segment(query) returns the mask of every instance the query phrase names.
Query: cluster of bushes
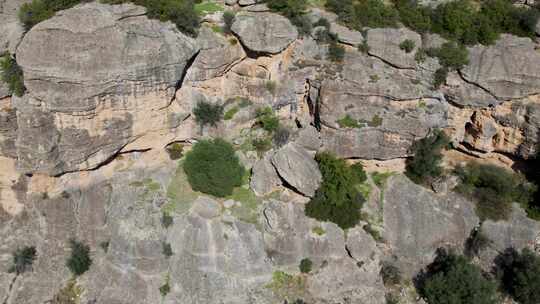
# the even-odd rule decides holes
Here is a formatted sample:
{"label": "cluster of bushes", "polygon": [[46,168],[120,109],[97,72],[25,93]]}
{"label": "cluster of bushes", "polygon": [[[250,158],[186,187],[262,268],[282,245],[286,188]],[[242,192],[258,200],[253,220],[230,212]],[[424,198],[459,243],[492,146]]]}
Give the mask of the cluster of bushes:
{"label": "cluster of bushes", "polygon": [[362,164],[348,165],[343,159],[339,159],[329,153],[324,152],[316,155],[316,159],[323,178],[320,186],[314,196],[306,206],[305,211],[306,215],[313,218],[324,221],[330,221],[335,223],[343,229],[354,227],[358,222],[360,218],[360,210],[365,199],[362,195],[357,186],[365,181],[367,177],[361,165]]}
{"label": "cluster of bushes", "polygon": [[424,183],[429,181],[429,180],[440,176],[443,172],[442,168],[440,164],[442,160],[442,150],[449,146],[450,140],[442,131],[436,131],[431,135],[414,142],[412,146],[412,149],[414,156],[406,162],[406,175],[412,180],[417,183]]}
{"label": "cluster of bushes", "polygon": [[245,170],[239,161],[232,146],[222,139],[216,139],[212,140],[203,140],[194,145],[191,151],[186,154],[184,165],[183,167],[189,182],[193,190],[213,195],[217,197],[224,197],[232,194],[233,188],[242,185],[242,180]]}
{"label": "cluster of bushes", "polygon": [[361,30],[365,27],[369,27],[373,28],[380,27],[396,27],[399,20],[398,11],[391,6],[385,4],[380,0],[359,0],[355,1],[351,0],[327,0],[325,6],[327,9],[337,14],[339,19],[349,27],[357,30]]}
{"label": "cluster of bushes", "polygon": [[527,248],[523,249],[521,253],[511,248],[496,258],[496,268],[504,290],[507,293],[516,301],[521,304],[535,304],[540,303],[540,256],[531,251]]}
{"label": "cluster of bushes", "polygon": [[447,75],[449,71],[455,71],[460,69],[464,66],[468,64],[468,52],[464,45],[454,42],[446,42],[439,48],[434,49],[430,49],[426,51],[429,56],[438,58],[441,67],[435,72],[433,85],[436,89],[446,82]]}
{"label": "cluster of bushes", "polygon": [[[129,2],[146,7],[148,17],[154,19],[158,19],[162,21],[170,21],[174,23],[180,31],[191,36],[196,36],[199,23],[199,17],[195,10],[195,3],[191,0],[107,0],[103,2],[111,4],[119,4]],[[70,8],[82,2],[81,0],[32,0],[34,1],[22,5],[19,12],[19,18],[27,30],[40,22],[50,18],[58,11]]]}
{"label": "cluster of bushes", "polygon": [[478,216],[482,219],[500,220],[507,219],[512,209],[512,203],[516,202],[526,206],[533,198],[533,195],[536,190],[535,185],[526,181],[524,177],[509,170],[494,165],[482,164],[471,162],[464,166],[456,168],[455,172],[460,178],[460,183],[456,188],[457,191],[470,197],[477,201],[476,208]]}
{"label": "cluster of bushes", "polygon": [[92,263],[92,260],[90,256],[90,250],[89,246],[81,242],[72,239],[70,240],[71,254],[67,261],[67,266],[70,270],[75,276],[79,276],[86,272],[90,267]]}
{"label": "cluster of bushes", "polygon": [[0,75],[1,80],[7,84],[10,94],[14,94],[14,95],[19,97],[23,95],[25,91],[24,82],[23,71],[17,63],[15,59],[8,54],[0,57]]}

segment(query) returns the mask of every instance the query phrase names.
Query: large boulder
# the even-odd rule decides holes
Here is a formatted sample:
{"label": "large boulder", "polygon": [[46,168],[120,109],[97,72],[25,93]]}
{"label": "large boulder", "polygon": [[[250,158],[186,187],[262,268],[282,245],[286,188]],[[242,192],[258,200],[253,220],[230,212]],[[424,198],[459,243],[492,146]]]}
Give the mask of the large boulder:
{"label": "large boulder", "polygon": [[60,12],[50,19],[36,25],[25,36],[18,49],[17,60],[24,72],[27,91],[23,99],[16,103],[20,128],[17,145],[21,170],[28,172],[43,172],[54,175],[69,171],[94,168],[122,149],[146,149],[175,139],[178,126],[186,115],[173,100],[176,88],[183,77],[187,65],[198,50],[193,40],[180,33],[173,24],[147,19],[144,8],[128,4],[114,6],[97,3],[88,3]]}
{"label": "large boulder", "polygon": [[[417,48],[421,47],[422,41],[421,36],[417,33],[406,28],[377,28],[367,30],[367,43],[369,47],[369,54],[378,57],[392,65],[399,68],[415,68],[416,64],[415,55]],[[401,49],[400,44],[406,40],[411,40],[414,44],[414,49],[408,53],[404,50]]]}
{"label": "large boulder", "polygon": [[347,44],[354,46],[356,46],[363,42],[364,40],[363,34],[359,32],[348,28],[335,22],[334,22],[330,24],[330,31],[333,33],[337,34],[338,38],[338,41]]}
{"label": "large boulder", "polygon": [[272,165],[271,160],[271,155],[267,154],[265,157],[257,161],[253,166],[252,170],[252,174],[250,182],[250,187],[256,194],[260,196],[268,194],[272,192],[278,186],[279,186],[283,183],[277,173],[276,168]]}
{"label": "large boulder", "polygon": [[397,257],[397,264],[405,275],[409,277],[413,276],[423,267],[432,262],[436,250],[440,247],[447,247],[462,248],[465,241],[474,227],[480,222],[475,214],[473,204],[453,194],[441,196],[435,194],[400,175],[391,177],[388,181],[384,191],[383,212],[383,220],[384,230],[383,237],[390,248],[390,255]]}
{"label": "large boulder", "polygon": [[475,84],[488,91],[496,97],[504,100],[524,97],[540,92],[540,70],[536,67],[540,66],[540,54],[535,49],[535,45],[530,38],[522,38],[510,35],[503,34],[500,38],[494,45],[488,46],[479,45],[469,48],[469,64],[461,70],[462,75],[467,81]]}
{"label": "large boulder", "polygon": [[[15,53],[17,47],[24,33],[23,25],[18,21],[18,11],[21,5],[32,1],[28,0],[4,0],[0,2],[0,29],[2,29],[0,32],[0,54],[7,52],[11,53]],[[1,93],[0,96],[1,99]]]}
{"label": "large boulder", "polygon": [[273,13],[264,13],[243,13],[237,14],[234,22],[231,28],[234,33],[238,36],[243,45],[251,51],[259,53],[266,53],[275,54],[282,51],[298,38],[298,31],[287,18]]}
{"label": "large boulder", "polygon": [[289,143],[279,150],[273,155],[271,160],[279,175],[285,182],[299,192],[309,197],[313,196],[315,192],[318,188],[322,179],[322,176],[319,170],[317,162],[313,158],[313,157],[308,151],[294,143]]}

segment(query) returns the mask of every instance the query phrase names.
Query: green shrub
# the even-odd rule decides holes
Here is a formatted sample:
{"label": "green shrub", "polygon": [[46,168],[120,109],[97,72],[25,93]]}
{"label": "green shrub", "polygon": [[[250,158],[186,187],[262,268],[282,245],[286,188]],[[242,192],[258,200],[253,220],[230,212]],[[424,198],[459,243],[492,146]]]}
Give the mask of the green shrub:
{"label": "green shrub", "polygon": [[262,138],[256,138],[252,140],[252,144],[257,152],[261,153],[261,154],[271,149],[272,147],[272,143],[270,139],[266,137]]}
{"label": "green shrub", "polygon": [[336,121],[341,128],[360,128],[360,126],[358,122],[358,120],[352,118],[350,115],[346,114],[344,117]]}
{"label": "green shrub", "polygon": [[70,270],[75,276],[79,276],[86,272],[92,264],[92,260],[90,257],[90,250],[89,246],[81,242],[72,239],[71,241],[70,239],[71,254],[67,261],[67,266]]}
{"label": "green shrub", "polygon": [[202,126],[207,125],[216,126],[221,119],[223,114],[223,106],[215,104],[210,103],[205,101],[199,101],[193,111],[196,121]]}
{"label": "green shrub", "polygon": [[239,110],[239,108],[235,106],[236,107],[233,107],[227,111],[225,113],[223,119],[226,120],[231,120],[234,116]]}
{"label": "green shrub", "polygon": [[489,304],[498,303],[495,283],[485,278],[480,268],[470,263],[464,256],[460,256],[447,252],[443,250],[439,250],[436,259],[432,264],[428,266],[428,271],[418,279],[419,292],[428,304]]}
{"label": "green shrub", "polygon": [[433,50],[432,53],[438,58],[441,65],[451,70],[460,70],[463,66],[468,64],[468,51],[464,46],[454,42],[446,42],[438,49]]}
{"label": "green shrub", "polygon": [[166,282],[166,283],[161,286],[160,286],[159,290],[162,297],[165,297],[170,291],[170,287],[169,282]]}
{"label": "green shrub", "polygon": [[312,261],[308,258],[303,258],[305,259],[302,259],[299,265],[299,268],[302,273],[309,273],[312,269],[312,265],[313,265]]}
{"label": "green shrub", "polygon": [[350,24],[354,21],[353,18],[353,0],[327,0],[325,3],[325,8],[328,10],[337,14],[339,18],[339,20],[346,24]]}
{"label": "green shrub", "polygon": [[367,54],[369,52],[370,48],[367,42],[367,39],[364,39],[362,43],[358,45],[358,50],[363,53]]}
{"label": "green shrub", "polygon": [[0,64],[1,80],[7,84],[10,94],[14,94],[16,96],[21,97],[25,92],[23,72],[19,65],[17,64],[16,60],[9,55],[5,55],[0,58]]}
{"label": "green shrub", "polygon": [[256,120],[258,125],[259,125],[265,130],[269,132],[272,132],[278,129],[279,125],[279,119],[274,113],[271,107],[263,107],[265,108],[260,108],[256,110]]}
{"label": "green shrub", "polygon": [[456,188],[457,191],[468,196],[475,198],[477,202],[476,207],[476,212],[481,219],[485,219],[500,220],[507,219],[512,209],[512,201],[526,205],[532,198],[533,194],[536,189],[533,185],[529,183],[521,176],[509,170],[493,165],[480,164],[472,161],[465,166],[456,168],[455,172],[460,178],[461,182]]}
{"label": "green shrub", "polygon": [[526,248],[520,253],[513,249],[508,250],[495,259],[501,273],[502,286],[506,292],[512,296],[514,300],[521,304],[536,304],[540,303],[540,256]]}
{"label": "green shrub", "polygon": [[[20,21],[24,26],[26,30],[28,30],[38,23],[42,21],[46,20],[50,18],[54,15],[55,11],[50,5],[51,1],[39,0],[34,0],[29,3],[25,3],[21,6],[19,10],[18,15]],[[65,2],[70,2],[69,0]]]}
{"label": "green shrub", "polygon": [[328,53],[327,55],[329,60],[333,62],[342,62],[345,54],[345,48],[341,45],[336,42],[331,42],[329,45],[328,49]]}
{"label": "green shrub", "polygon": [[470,257],[478,255],[481,251],[485,249],[491,244],[491,240],[482,232],[481,227],[479,227],[472,230],[470,234],[465,243],[465,254]]}
{"label": "green shrub", "polygon": [[321,26],[327,28],[325,29],[329,29],[330,27],[330,22],[325,18],[323,17],[319,19],[314,23],[313,22],[313,27],[317,27]]}
{"label": "green shrub", "polygon": [[423,6],[418,5],[417,1],[403,0],[395,0],[394,2],[399,14],[400,19],[403,23],[405,25],[415,31],[421,33],[430,32],[432,25],[432,12],[431,8]]}
{"label": "green shrub", "polygon": [[440,86],[446,83],[446,81],[448,73],[448,69],[443,67],[436,70],[433,77],[434,77],[433,82],[433,87],[436,89],[440,88]]}
{"label": "green shrub", "polygon": [[399,46],[401,50],[403,50],[407,53],[409,53],[413,51],[415,47],[415,43],[413,40],[407,39],[402,42],[401,42]]}
{"label": "green shrub", "polygon": [[166,147],[166,150],[171,160],[175,160],[180,159],[183,155],[183,150],[184,146],[182,144],[178,143],[172,143]]}
{"label": "green shrub", "polygon": [[164,242],[162,242],[162,252],[164,256],[168,258],[172,256],[174,254],[170,243]]}
{"label": "green shrub", "polygon": [[223,23],[224,21],[223,32],[226,34],[231,34],[231,28],[234,21],[235,15],[234,11],[228,10],[223,13]]}
{"label": "green shrub", "polygon": [[164,228],[169,228],[174,222],[174,221],[173,217],[169,215],[170,214],[163,212],[165,213],[162,213],[161,223]]}
{"label": "green shrub", "polygon": [[396,27],[399,18],[397,11],[392,6],[386,5],[380,0],[357,0],[353,6],[353,21],[351,27],[355,29],[360,30],[366,27],[374,28],[387,27]]}
{"label": "green shrub", "polygon": [[272,11],[282,14],[290,20],[292,24],[296,26],[301,37],[302,36],[310,33],[312,27],[311,23],[305,14],[307,6],[307,0],[268,0],[266,3],[268,7]]}
{"label": "green shrub", "polygon": [[414,142],[412,146],[413,157],[407,161],[406,168],[406,175],[412,180],[417,183],[423,183],[442,174],[442,168],[440,164],[442,160],[442,156],[441,151],[449,145],[449,138],[441,131],[437,131],[431,135]]}
{"label": "green shrub", "polygon": [[[343,159],[339,159],[331,154],[323,152],[316,155],[316,159],[318,163],[323,179],[321,184],[314,196],[306,206],[305,211],[307,216],[320,220],[334,222],[343,229],[354,227],[358,222],[360,218],[360,210],[362,205],[365,200],[355,186],[363,182],[359,178],[360,175],[347,164]],[[358,166],[354,168],[358,171]]]}
{"label": "green shrub", "polygon": [[293,25],[295,25],[298,31],[300,37],[308,36],[311,34],[313,27],[311,21],[309,17],[305,15],[300,15],[289,19]]}
{"label": "green shrub", "polygon": [[391,285],[396,285],[400,283],[401,281],[401,273],[399,269],[393,264],[389,262],[383,262],[381,266],[380,274],[384,284],[388,286]]}
{"label": "green shrub", "polygon": [[18,248],[12,255],[13,261],[13,265],[9,268],[9,272],[19,274],[21,274],[31,269],[33,263],[36,257],[36,250],[34,246],[27,246],[22,248]]}
{"label": "green shrub", "polygon": [[427,58],[427,54],[425,50],[426,49],[421,48],[420,49],[419,48],[415,54],[415,61],[419,63],[420,63],[424,62]]}
{"label": "green shrub", "polygon": [[234,150],[230,144],[221,139],[216,139],[212,140],[203,140],[194,145],[192,150],[187,153],[183,167],[189,182],[193,190],[198,191],[220,197],[224,197],[232,194],[233,188],[241,185],[243,176],[245,171],[239,162]]}

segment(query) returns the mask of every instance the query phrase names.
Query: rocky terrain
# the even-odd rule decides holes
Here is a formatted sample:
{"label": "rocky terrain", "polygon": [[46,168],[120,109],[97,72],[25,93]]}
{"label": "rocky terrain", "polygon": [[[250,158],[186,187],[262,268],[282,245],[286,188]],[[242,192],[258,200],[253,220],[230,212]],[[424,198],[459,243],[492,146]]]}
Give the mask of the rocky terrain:
{"label": "rocky terrain", "polygon": [[[326,18],[345,50],[342,64],[327,61],[328,47],[315,41],[315,35],[301,35],[289,20],[253,0],[228,0],[220,6],[238,11],[229,36],[214,29],[222,25],[221,12],[206,15],[196,38],[181,34],[172,23],[147,18],[145,8],[131,4],[109,5],[91,1],[60,12],[25,32],[16,17],[23,0],[0,0],[0,53],[11,52],[24,73],[25,95],[11,95],[4,83],[0,88],[0,304],[50,303],[69,286],[77,291],[72,303],[91,304],[195,303],[216,304],[254,303],[267,304],[303,299],[307,303],[386,303],[384,286],[380,273],[383,261],[394,261],[406,279],[401,289],[403,303],[418,303],[410,280],[432,260],[438,247],[462,248],[471,231],[481,223],[471,200],[451,191],[451,181],[445,180],[431,189],[415,184],[403,174],[414,141],[442,128],[450,137],[455,149],[445,155],[444,164],[450,167],[472,159],[516,168],[536,154],[540,138],[540,46],[536,40],[504,34],[493,45],[469,47],[469,62],[462,70],[450,72],[446,85],[434,90],[432,85],[434,74],[441,64],[431,56],[421,63],[398,46],[403,39],[415,41],[415,48],[440,46],[445,40],[436,34],[419,34],[406,28],[373,28],[361,33],[339,25],[334,14],[313,7],[308,14],[311,21]],[[366,185],[369,189],[360,224],[348,230],[305,216],[304,207],[320,185],[322,177],[313,156],[320,151],[329,151],[352,162],[361,162],[369,173]],[[207,137],[221,137],[234,144],[242,164],[250,171],[250,179],[229,198],[217,198],[192,190],[182,167],[182,160],[172,160],[166,150],[174,144],[181,144],[187,152],[192,144]],[[526,217],[525,211],[516,204],[508,221],[483,221],[482,229],[493,242],[477,259],[486,266],[507,247],[540,249],[540,223]],[[260,154],[250,143],[262,130],[255,128],[257,108],[270,106],[290,133],[287,142]],[[71,238],[84,241],[91,248],[92,267],[74,282],[66,265]],[[234,110],[233,116],[214,125],[199,126],[192,111],[200,100],[223,106],[225,111]],[[15,248],[35,245],[38,254],[31,271],[20,275],[8,271]],[[300,273],[297,266],[304,257],[314,262],[310,274]],[[346,127],[337,122],[347,115],[359,123],[359,127]],[[173,223],[166,227],[162,224],[163,213],[172,216]],[[170,257],[163,254],[162,244],[170,244],[173,253]],[[356,48],[364,42],[370,46],[365,54]],[[166,283],[171,289],[165,296],[159,290]],[[382,182],[374,177],[380,172],[387,174]]]}

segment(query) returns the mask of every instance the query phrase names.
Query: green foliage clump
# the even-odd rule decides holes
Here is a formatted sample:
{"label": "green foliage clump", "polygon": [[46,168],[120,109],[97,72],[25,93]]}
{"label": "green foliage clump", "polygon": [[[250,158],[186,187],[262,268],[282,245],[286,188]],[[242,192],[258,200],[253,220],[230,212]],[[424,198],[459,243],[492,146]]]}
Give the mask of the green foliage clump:
{"label": "green foliage clump", "polygon": [[182,144],[178,143],[172,143],[166,147],[166,150],[171,160],[175,160],[180,159],[183,155],[183,150],[184,146]]}
{"label": "green foliage clump", "polygon": [[328,153],[324,152],[316,155],[316,159],[318,163],[323,179],[321,184],[314,196],[306,206],[305,211],[307,216],[320,220],[334,222],[343,229],[354,227],[358,222],[360,218],[360,210],[362,205],[365,200],[362,195],[358,190],[356,186],[364,181],[358,177],[363,175],[355,171],[359,170],[358,165],[353,168],[346,163],[343,159],[339,159]]}
{"label": "green foliage clump", "polygon": [[223,32],[226,34],[230,34],[232,33],[231,28],[235,18],[235,14],[233,11],[229,10],[228,10],[223,13],[223,24],[224,22],[223,28]]}
{"label": "green foliage clump", "polygon": [[234,116],[239,110],[239,108],[235,106],[225,112],[223,119],[226,120],[231,120]]}
{"label": "green foliage clump", "polygon": [[268,7],[273,11],[281,14],[288,18],[291,22],[291,23],[297,27],[298,31],[301,36],[308,34],[311,32],[312,25],[309,19],[305,14],[307,7],[307,0],[268,0],[266,3]]}
{"label": "green foliage clump", "polygon": [[232,194],[233,188],[242,185],[242,177],[244,176],[245,170],[239,161],[232,146],[222,139],[216,139],[212,140],[203,140],[194,145],[192,150],[187,153],[183,167],[189,182],[193,190],[198,191],[220,197],[224,197]]}
{"label": "green foliage clump", "polygon": [[393,6],[387,5],[382,0],[358,0],[354,1],[350,0],[327,0],[325,6],[327,9],[337,14],[340,21],[349,27],[357,30],[361,30],[365,27],[377,28],[378,27],[396,27],[398,20],[398,13]]}
{"label": "green foliage clump", "polygon": [[391,285],[396,285],[400,283],[402,278],[401,277],[401,273],[399,269],[392,263],[387,261],[382,263],[380,273],[382,279],[384,284],[388,286]]}
{"label": "green foliage clump", "polygon": [[464,166],[456,168],[455,172],[459,176],[461,181],[456,190],[464,194],[475,198],[477,202],[476,207],[476,212],[481,219],[502,220],[507,219],[512,209],[512,201],[526,205],[531,200],[536,188],[533,184],[529,183],[521,176],[509,170],[494,165],[472,162]]}
{"label": "green foliage clump", "polygon": [[165,212],[162,213],[161,223],[164,228],[169,228],[174,222],[174,220],[172,216]]}
{"label": "green foliage clump", "polygon": [[263,138],[256,138],[252,140],[252,144],[256,151],[262,154],[263,153],[271,149],[272,147],[272,143],[270,139],[266,137],[261,137]]}
{"label": "green foliage clump", "polygon": [[308,258],[303,258],[305,259],[302,259],[299,265],[299,268],[302,273],[309,273],[312,269],[312,265],[313,265],[312,261]]}
{"label": "green foliage clump", "polygon": [[413,143],[412,148],[414,156],[406,162],[406,175],[412,180],[417,183],[423,183],[442,174],[442,168],[440,164],[442,160],[442,156],[441,151],[449,145],[449,138],[441,131],[437,131],[430,135]]}
{"label": "green foliage clump", "polygon": [[328,53],[327,55],[329,60],[333,62],[342,62],[345,54],[345,50],[343,46],[334,41],[332,41],[329,45],[328,49]]}
{"label": "green foliage clump", "polygon": [[279,119],[274,113],[271,107],[263,107],[265,108],[260,108],[256,110],[256,120],[258,125],[259,125],[265,130],[269,132],[272,132],[278,129],[279,125]]}
{"label": "green foliage clump", "polygon": [[199,101],[193,111],[197,122],[202,126],[207,125],[216,126],[221,119],[223,115],[223,106],[204,101]]}
{"label": "green foliage clump", "polygon": [[36,250],[34,246],[27,246],[22,248],[18,248],[12,255],[13,261],[13,265],[9,268],[9,272],[12,273],[21,274],[31,269],[33,263],[36,257]]}
{"label": "green foliage clump", "polygon": [[427,267],[427,272],[420,275],[418,282],[419,292],[428,304],[489,304],[498,303],[495,283],[485,278],[480,268],[472,264],[463,256],[459,255],[443,250],[439,250],[435,261]]}
{"label": "green foliage clump", "polygon": [[440,86],[446,83],[446,81],[448,73],[448,69],[444,67],[440,67],[442,68],[437,69],[434,74],[433,77],[434,77],[433,82],[433,87],[436,89],[440,88]]}
{"label": "green foliage clump", "polygon": [[172,248],[171,244],[166,242],[162,242],[162,252],[165,257],[170,257],[174,254]]}
{"label": "green foliage clump", "polygon": [[406,51],[404,52],[409,53],[413,51],[415,47],[415,43],[413,40],[407,39],[405,40],[399,44],[400,49]]}
{"label": "green foliage clump", "polygon": [[16,96],[21,97],[25,92],[23,72],[19,65],[17,63],[15,59],[10,56],[11,55],[6,54],[0,58],[0,66],[1,80],[7,84],[10,93]]}
{"label": "green foliage clump", "polygon": [[160,293],[162,297],[165,297],[170,291],[170,286],[168,281],[161,286],[159,288]]}
{"label": "green foliage clump", "polygon": [[360,128],[360,125],[357,120],[353,118],[348,114],[347,113],[344,117],[336,121],[341,128]]}
{"label": "green foliage clump", "polygon": [[521,304],[535,304],[540,303],[540,256],[536,254],[527,248],[520,253],[513,249],[508,249],[495,260],[501,274],[502,284],[504,290],[513,297],[514,300]]}
{"label": "green foliage clump", "polygon": [[67,266],[70,270],[75,276],[79,276],[86,272],[92,264],[92,260],[90,257],[90,250],[89,246],[81,242],[72,239],[71,241],[70,239],[71,254],[67,261]]}
{"label": "green foliage clump", "polygon": [[464,46],[454,42],[445,42],[441,47],[437,49],[431,50],[431,54],[438,58],[441,65],[451,70],[460,70],[463,66],[468,64],[468,51]]}

